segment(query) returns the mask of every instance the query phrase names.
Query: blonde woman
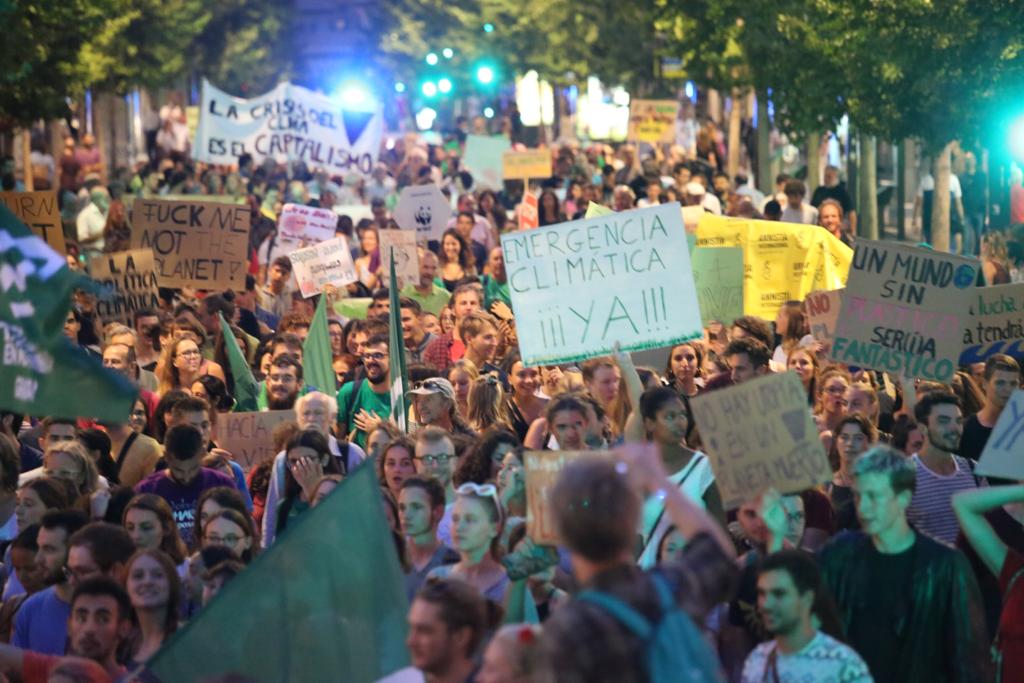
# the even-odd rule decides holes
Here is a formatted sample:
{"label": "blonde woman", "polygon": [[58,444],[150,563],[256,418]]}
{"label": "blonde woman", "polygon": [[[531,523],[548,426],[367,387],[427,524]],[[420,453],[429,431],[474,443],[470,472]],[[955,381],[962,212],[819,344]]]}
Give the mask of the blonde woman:
{"label": "blonde woman", "polygon": [[468,414],[468,400],[470,388],[479,376],[479,370],[473,362],[464,358],[454,362],[448,369],[446,373],[446,378],[452,385],[455,391],[455,395],[457,412],[465,419]]}
{"label": "blonde woman", "polygon": [[481,432],[492,426],[498,426],[511,430],[511,421],[508,414],[508,407],[506,403],[506,396],[499,378],[494,373],[488,373],[477,378],[473,383],[469,391],[467,407],[466,420],[475,431]]}

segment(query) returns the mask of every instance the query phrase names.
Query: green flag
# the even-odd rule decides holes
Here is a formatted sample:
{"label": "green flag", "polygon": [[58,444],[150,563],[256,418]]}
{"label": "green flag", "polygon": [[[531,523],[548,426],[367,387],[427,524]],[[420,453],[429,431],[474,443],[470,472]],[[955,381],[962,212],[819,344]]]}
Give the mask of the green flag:
{"label": "green flag", "polygon": [[305,384],[332,396],[337,393],[336,380],[332,365],[333,357],[329,334],[326,310],[326,295],[321,295],[303,346],[303,372]]}
{"label": "green flag", "polygon": [[408,654],[405,646],[407,602],[402,573],[383,509],[373,462],[357,467],[321,504],[297,518],[271,548],[235,579],[188,625],[172,637],[147,665],[144,680],[166,683],[191,683],[235,673],[263,683],[341,681],[372,682],[408,665]]}
{"label": "green flag", "polygon": [[396,276],[394,249],[392,248],[390,254],[389,273],[390,277],[389,300],[389,363],[391,383],[391,415],[393,420],[403,432],[407,431],[407,412],[405,400],[405,395],[408,385],[408,380],[403,332],[401,320],[398,280]]}
{"label": "green flag", "polygon": [[229,325],[222,314],[218,313],[220,320],[221,330],[233,385],[231,389],[236,402],[234,412],[250,412],[258,410],[257,399],[259,392],[259,385],[253,375],[250,367]]}
{"label": "green flag", "polygon": [[103,368],[100,362],[69,341],[63,334],[63,325],[71,306],[71,295],[76,288],[97,291],[97,285],[84,276],[70,271],[64,257],[56,253],[40,238],[34,235],[4,206],[0,204],[0,409],[31,415],[67,418],[87,417],[113,422],[126,422],[138,391],[124,375]]}

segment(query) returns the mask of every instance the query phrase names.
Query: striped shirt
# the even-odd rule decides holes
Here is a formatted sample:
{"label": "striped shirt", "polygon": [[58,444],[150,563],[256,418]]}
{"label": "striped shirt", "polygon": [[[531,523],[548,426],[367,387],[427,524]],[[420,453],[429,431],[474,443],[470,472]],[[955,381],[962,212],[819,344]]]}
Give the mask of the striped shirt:
{"label": "striped shirt", "polygon": [[953,455],[956,470],[951,475],[940,475],[929,469],[915,453],[912,457],[916,472],[916,488],[910,505],[907,511],[907,519],[916,529],[950,545],[954,544],[959,532],[959,524],[951,504],[951,498],[957,492],[977,487],[970,465],[964,457]]}

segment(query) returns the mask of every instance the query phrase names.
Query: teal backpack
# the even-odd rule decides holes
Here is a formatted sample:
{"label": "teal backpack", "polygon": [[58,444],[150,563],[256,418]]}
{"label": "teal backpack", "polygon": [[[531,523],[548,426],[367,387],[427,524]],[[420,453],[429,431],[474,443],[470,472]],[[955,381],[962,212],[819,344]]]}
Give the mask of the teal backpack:
{"label": "teal backpack", "polygon": [[653,623],[625,602],[607,593],[594,590],[584,590],[575,598],[599,606],[635,635],[645,644],[646,672],[650,683],[724,683],[718,662],[704,635],[695,625],[689,615],[679,607],[665,578],[656,573],[649,573],[657,592],[662,613],[657,623]]}

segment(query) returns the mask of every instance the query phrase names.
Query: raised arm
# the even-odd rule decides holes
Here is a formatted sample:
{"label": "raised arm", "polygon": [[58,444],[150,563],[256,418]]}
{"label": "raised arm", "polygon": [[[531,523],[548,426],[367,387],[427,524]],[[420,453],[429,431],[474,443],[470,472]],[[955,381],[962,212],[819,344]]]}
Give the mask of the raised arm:
{"label": "raised arm", "polygon": [[952,504],[963,532],[988,569],[998,577],[1001,573],[1007,552],[1007,546],[998,536],[984,516],[985,512],[1009,503],[1024,502],[1024,485],[1010,485],[1008,486],[986,487],[960,492],[953,497]]}

